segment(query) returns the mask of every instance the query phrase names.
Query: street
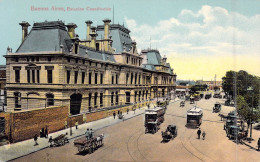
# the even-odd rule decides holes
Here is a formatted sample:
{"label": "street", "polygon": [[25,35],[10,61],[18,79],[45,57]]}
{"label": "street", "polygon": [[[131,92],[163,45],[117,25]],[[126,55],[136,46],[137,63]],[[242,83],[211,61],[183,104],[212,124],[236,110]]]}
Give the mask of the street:
{"label": "street", "polygon": [[[47,148],[15,160],[13,161],[96,161],[177,161],[242,161],[259,161],[259,152],[245,145],[237,144],[226,137],[226,133],[223,129],[224,122],[220,120],[218,113],[212,113],[212,109],[215,102],[218,101],[223,104],[225,99],[218,99],[212,98],[208,100],[202,99],[191,105],[187,100],[184,107],[180,107],[180,101],[169,104],[165,116],[165,120],[160,127],[160,130],[155,134],[145,134],[144,123],[144,115],[140,115],[125,121],[96,131],[95,134],[105,133],[104,145],[91,154],[85,153],[79,155],[77,148],[73,146],[73,140],[64,146]],[[186,113],[188,109],[195,105],[203,109],[203,122],[202,120],[201,130],[206,132],[206,136],[205,140],[197,139],[197,129],[185,128],[186,120]],[[178,131],[178,136],[174,139],[166,143],[162,143],[161,131],[164,131],[169,124],[173,124],[177,125]],[[235,108],[222,105],[222,109],[220,113],[226,114]],[[253,130],[253,137],[256,141],[260,136],[259,131]]]}

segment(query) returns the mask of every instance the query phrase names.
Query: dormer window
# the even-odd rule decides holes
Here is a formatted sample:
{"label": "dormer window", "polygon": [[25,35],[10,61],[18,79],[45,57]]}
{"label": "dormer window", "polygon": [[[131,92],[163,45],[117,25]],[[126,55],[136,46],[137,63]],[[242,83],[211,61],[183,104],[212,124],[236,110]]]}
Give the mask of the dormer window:
{"label": "dormer window", "polygon": [[75,54],[78,54],[78,43],[75,43]]}

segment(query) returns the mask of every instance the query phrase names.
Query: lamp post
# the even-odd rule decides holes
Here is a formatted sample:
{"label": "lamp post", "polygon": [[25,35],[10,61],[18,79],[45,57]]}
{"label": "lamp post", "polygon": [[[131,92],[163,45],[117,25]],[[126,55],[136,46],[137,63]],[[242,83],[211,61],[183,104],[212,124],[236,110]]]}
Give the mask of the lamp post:
{"label": "lamp post", "polygon": [[251,143],[252,139],[252,122],[253,108],[253,89],[251,86],[246,89],[248,90],[246,91],[251,92],[251,98],[252,96],[251,102],[252,100],[251,106],[250,121],[250,134],[249,143]]}

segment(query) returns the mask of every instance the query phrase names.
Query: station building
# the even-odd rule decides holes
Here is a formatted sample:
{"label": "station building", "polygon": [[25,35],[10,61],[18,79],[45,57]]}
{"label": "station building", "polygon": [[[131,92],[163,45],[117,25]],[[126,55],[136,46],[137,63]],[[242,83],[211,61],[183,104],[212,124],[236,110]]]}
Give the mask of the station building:
{"label": "station building", "polygon": [[158,50],[148,49],[137,52],[136,42],[132,40],[129,34],[130,30],[123,26],[118,24],[110,24],[110,19],[104,19],[104,24],[96,27],[92,26],[92,21],[86,21],[87,31],[86,39],[80,39],[76,32],[77,25],[73,23],[65,24],[61,21],[52,21],[38,22],[33,24],[32,29],[28,32],[29,23],[25,22],[19,23],[22,27],[22,43],[14,53],[11,48],[7,48],[6,61],[6,83],[7,103],[6,112],[14,112],[18,111],[45,108],[53,106],[68,105],[70,114],[73,115],[94,112],[101,109],[114,108],[130,104],[147,101],[156,97],[167,97],[176,86],[176,75],[165,57],[162,57]]}

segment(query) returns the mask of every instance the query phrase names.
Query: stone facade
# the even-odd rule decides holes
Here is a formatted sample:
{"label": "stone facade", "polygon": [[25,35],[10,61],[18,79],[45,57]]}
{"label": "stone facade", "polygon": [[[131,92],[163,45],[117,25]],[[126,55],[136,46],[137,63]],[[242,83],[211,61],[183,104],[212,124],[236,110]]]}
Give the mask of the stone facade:
{"label": "stone facade", "polygon": [[[23,31],[23,41],[15,53],[8,49],[6,57],[6,70],[7,112],[45,108],[52,106],[67,106],[71,115],[83,114],[90,112],[95,112],[101,109],[110,108],[116,108],[137,102],[142,103],[154,98],[158,96],[165,97],[175,88],[176,77],[169,63],[166,62],[166,58],[161,58],[159,51],[150,49],[142,51],[139,55],[136,49],[136,43],[131,40],[128,29],[120,25],[109,24],[110,20],[104,20],[104,26],[92,27],[86,40],[80,40],[75,33],[76,24],[70,24],[65,27],[64,23],[60,21],[50,22],[35,23],[30,33],[27,33],[27,28],[30,24],[26,22],[21,23]],[[156,62],[147,62],[151,55],[156,55]],[[102,29],[105,37],[97,38],[97,31],[101,33]],[[117,40],[116,34],[120,33],[121,40]],[[119,46],[114,42],[125,41]],[[109,36],[109,29],[113,36]],[[92,24],[89,20],[86,24]],[[122,51],[118,50],[120,47]]]}

